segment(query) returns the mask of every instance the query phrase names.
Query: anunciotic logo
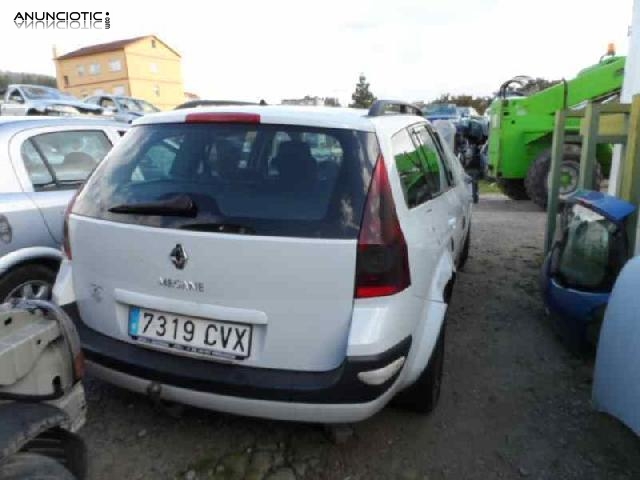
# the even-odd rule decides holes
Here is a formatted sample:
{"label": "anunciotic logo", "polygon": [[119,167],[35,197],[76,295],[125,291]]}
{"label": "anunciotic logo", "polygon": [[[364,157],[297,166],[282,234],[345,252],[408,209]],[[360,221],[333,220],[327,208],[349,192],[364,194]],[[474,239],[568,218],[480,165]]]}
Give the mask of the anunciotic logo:
{"label": "anunciotic logo", "polygon": [[109,12],[71,12],[61,11],[59,12],[18,12],[15,16],[13,21],[18,28],[27,29],[110,29],[110,21]]}

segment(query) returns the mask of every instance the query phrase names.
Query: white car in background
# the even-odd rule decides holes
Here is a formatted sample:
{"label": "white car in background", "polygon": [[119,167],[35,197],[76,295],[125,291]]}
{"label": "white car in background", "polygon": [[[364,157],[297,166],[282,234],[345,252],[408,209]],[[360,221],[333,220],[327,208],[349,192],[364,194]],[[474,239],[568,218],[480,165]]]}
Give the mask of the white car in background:
{"label": "white car in background", "polygon": [[96,170],[73,202],[66,220],[65,258],[55,285],[54,297],[76,321],[88,364],[96,376],[124,388],[204,408],[244,415],[310,422],[335,423],[364,420],[393,400],[415,410],[428,412],[437,404],[443,367],[445,320],[457,269],[468,253],[471,217],[471,193],[464,170],[415,106],[380,100],[370,110],[269,106],[204,107],[195,111],[181,110],[142,117]]}

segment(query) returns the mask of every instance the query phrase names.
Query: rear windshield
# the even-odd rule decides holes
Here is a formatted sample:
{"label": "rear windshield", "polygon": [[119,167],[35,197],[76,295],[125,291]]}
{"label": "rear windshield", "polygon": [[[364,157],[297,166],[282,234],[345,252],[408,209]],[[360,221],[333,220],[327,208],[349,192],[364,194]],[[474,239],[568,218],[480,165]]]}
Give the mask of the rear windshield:
{"label": "rear windshield", "polygon": [[[133,127],[90,178],[74,206],[74,213],[81,215],[118,222],[157,227],[262,235],[319,238],[357,238],[372,169],[379,152],[375,134],[360,131],[280,125],[244,124],[156,124]],[[193,208],[182,211],[161,210],[163,205],[185,206],[185,198]],[[155,208],[141,213],[140,208],[146,205]]]}

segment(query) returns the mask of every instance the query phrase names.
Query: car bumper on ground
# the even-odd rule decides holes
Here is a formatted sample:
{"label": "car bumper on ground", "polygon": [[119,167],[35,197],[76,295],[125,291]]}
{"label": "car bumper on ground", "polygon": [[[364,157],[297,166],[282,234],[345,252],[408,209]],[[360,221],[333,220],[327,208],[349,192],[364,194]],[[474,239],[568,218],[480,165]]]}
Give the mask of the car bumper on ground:
{"label": "car bumper on ground", "polygon": [[385,406],[399,388],[403,365],[411,346],[411,336],[384,352],[364,357],[347,357],[341,365],[330,371],[314,372],[257,368],[187,357],[141,347],[106,336],[90,328],[81,321],[76,304],[63,307],[76,324],[90,371],[103,380],[133,391],[155,395],[163,399],[187,404],[202,408],[243,415],[304,422],[337,423],[360,421],[372,415]]}

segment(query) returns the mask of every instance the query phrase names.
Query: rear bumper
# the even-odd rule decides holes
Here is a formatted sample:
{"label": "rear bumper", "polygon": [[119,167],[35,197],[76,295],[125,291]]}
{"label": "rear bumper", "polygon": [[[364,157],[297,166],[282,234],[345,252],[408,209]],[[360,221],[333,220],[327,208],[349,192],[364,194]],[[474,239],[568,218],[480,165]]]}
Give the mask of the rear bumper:
{"label": "rear bumper", "polygon": [[246,415],[292,420],[325,422],[356,421],[368,417],[384,406],[395,392],[402,369],[380,385],[368,385],[357,378],[359,373],[383,368],[401,357],[407,357],[411,346],[411,336],[381,354],[362,357],[348,357],[337,369],[321,372],[267,369],[227,364],[186,357],[140,347],[103,335],[82,323],[76,304],[63,307],[76,324],[88,364],[99,377],[128,389],[145,393],[151,384],[160,386],[160,397],[205,408]]}

